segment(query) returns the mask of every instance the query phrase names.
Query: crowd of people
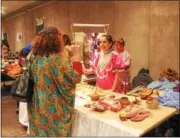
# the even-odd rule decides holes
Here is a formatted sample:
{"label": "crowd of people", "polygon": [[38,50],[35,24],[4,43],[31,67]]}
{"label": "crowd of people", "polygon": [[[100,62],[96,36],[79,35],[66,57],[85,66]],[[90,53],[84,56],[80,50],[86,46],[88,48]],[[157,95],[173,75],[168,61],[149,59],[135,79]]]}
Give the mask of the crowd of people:
{"label": "crowd of people", "polygon": [[[26,45],[19,53],[20,58],[19,62],[23,67],[23,63],[27,58],[31,63],[31,73],[34,83],[34,91],[32,101],[28,103],[28,107],[29,127],[30,136],[49,136],[53,137],[58,136],[71,136],[72,126],[72,119],[73,111],[75,100],[75,90],[76,84],[80,82],[82,73],[77,70],[72,66],[71,57],[75,54],[72,49],[72,45],[69,36],[65,34],[61,34],[57,28],[53,27],[48,27],[40,31],[31,42]],[[86,68],[82,65],[83,74],[90,74],[94,73],[97,77],[96,82],[96,86],[105,90],[110,89],[115,92],[121,93],[125,93],[130,90],[130,73],[129,69],[131,65],[131,56],[125,49],[125,42],[123,38],[113,40],[112,35],[105,34],[100,37],[99,44],[100,49],[98,53],[94,55],[93,59],[90,63],[91,67],[90,68]]]}

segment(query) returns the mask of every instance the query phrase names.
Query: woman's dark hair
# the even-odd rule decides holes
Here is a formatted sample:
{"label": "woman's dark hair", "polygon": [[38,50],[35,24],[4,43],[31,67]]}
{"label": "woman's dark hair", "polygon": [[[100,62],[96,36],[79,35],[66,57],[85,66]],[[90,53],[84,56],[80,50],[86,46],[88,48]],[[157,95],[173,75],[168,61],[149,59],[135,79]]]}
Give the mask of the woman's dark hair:
{"label": "woman's dark hair", "polygon": [[121,46],[125,46],[125,42],[123,38],[122,37],[115,42],[118,42]]}
{"label": "woman's dark hair", "polygon": [[62,43],[60,39],[60,36],[61,34],[56,27],[47,27],[49,28],[45,28],[38,33],[34,40],[33,42],[32,40],[32,51],[35,55],[48,56],[50,55],[48,54],[59,53],[61,51],[62,47]]}
{"label": "woman's dark hair", "polygon": [[71,45],[71,41],[69,36],[65,34],[63,36],[64,43],[65,47],[67,45]]}
{"label": "woman's dark hair", "polygon": [[111,42],[113,46],[113,39],[111,35],[105,34],[100,37],[105,37],[106,39],[106,41],[107,39],[110,44]]}

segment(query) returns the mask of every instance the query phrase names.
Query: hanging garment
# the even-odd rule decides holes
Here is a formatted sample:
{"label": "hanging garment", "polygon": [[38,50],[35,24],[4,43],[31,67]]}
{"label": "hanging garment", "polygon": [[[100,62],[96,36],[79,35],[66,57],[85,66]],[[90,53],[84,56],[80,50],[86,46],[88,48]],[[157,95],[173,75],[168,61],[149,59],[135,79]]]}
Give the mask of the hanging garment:
{"label": "hanging garment", "polygon": [[36,34],[44,28],[44,19],[42,18],[38,19],[36,19]]}
{"label": "hanging garment", "polygon": [[76,32],[72,35],[74,35],[74,41],[75,45],[79,45],[81,50],[81,53],[80,53],[83,60],[84,61],[85,61],[84,56],[84,47],[86,35],[84,32]]}
{"label": "hanging garment", "polygon": [[84,43],[84,38],[85,40],[86,34],[83,32],[76,32],[72,35],[74,35],[74,41],[75,43],[80,42]]}

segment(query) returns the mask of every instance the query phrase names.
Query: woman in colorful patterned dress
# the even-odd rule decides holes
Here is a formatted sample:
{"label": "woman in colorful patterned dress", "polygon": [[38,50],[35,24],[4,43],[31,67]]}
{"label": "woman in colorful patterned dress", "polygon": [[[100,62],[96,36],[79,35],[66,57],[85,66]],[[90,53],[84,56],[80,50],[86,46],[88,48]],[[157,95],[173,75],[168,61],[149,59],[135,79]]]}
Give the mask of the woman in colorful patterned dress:
{"label": "woman in colorful patterned dress", "polygon": [[124,64],[124,68],[121,70],[120,75],[119,83],[118,84],[120,85],[121,91],[122,92],[126,93],[127,92],[130,90],[130,72],[129,68],[130,70],[131,60],[131,56],[125,49],[125,42],[123,38],[119,38],[121,39],[117,39],[116,43],[115,41],[115,46],[116,50],[123,60]]}
{"label": "woman in colorful patterned dress", "polygon": [[100,51],[94,59],[92,63],[91,61],[92,68],[88,69],[85,69],[84,67],[84,73],[86,74],[90,74],[95,73],[97,77],[96,82],[96,86],[105,90],[106,90],[110,89],[114,91],[119,92],[120,88],[118,85],[119,76],[119,72],[124,65],[122,59],[119,57],[117,52],[112,50],[114,49],[112,48],[113,44],[113,40],[111,35],[102,35],[100,39]]}
{"label": "woman in colorful patterned dress", "polygon": [[75,84],[79,82],[81,76],[76,72],[73,69],[68,58],[63,55],[62,47],[63,45],[62,37],[59,31],[54,27],[46,28],[39,32],[32,43],[32,55],[30,59],[31,63],[32,63],[31,67],[32,75],[34,82],[34,92],[32,102],[28,103],[29,127],[30,132],[30,136],[48,137],[52,137],[71,136],[71,131],[73,110],[75,98]]}

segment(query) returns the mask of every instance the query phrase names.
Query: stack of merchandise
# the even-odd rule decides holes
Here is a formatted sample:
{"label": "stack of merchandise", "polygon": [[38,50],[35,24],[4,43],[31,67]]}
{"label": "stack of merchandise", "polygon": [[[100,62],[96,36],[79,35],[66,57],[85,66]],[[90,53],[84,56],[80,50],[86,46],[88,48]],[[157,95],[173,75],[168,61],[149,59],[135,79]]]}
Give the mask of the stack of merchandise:
{"label": "stack of merchandise", "polygon": [[163,94],[158,97],[158,99],[162,105],[168,106],[171,107],[177,107],[175,108],[180,109],[179,102],[180,104],[179,99],[180,95],[179,94],[179,90],[180,92],[178,85],[179,87],[179,80],[178,73],[173,69],[168,68],[167,70],[163,71],[160,75],[159,80],[155,81],[153,81],[150,85],[149,83],[148,88],[153,88],[153,89],[155,88],[162,92]]}

